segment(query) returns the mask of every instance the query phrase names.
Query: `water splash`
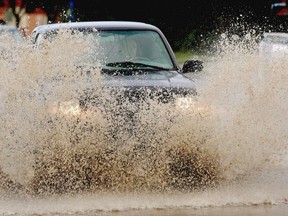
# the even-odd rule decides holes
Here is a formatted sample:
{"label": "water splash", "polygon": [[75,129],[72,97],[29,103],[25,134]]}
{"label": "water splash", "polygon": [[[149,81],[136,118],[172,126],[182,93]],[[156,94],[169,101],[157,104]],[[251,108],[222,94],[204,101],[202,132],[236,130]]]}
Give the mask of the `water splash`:
{"label": "water splash", "polygon": [[[91,53],[90,49],[82,49],[89,46],[89,37],[85,42],[76,34],[73,39],[67,40],[68,35],[64,32],[62,37],[52,43],[48,41],[42,46],[46,49],[34,49],[29,43],[22,49],[21,58],[17,59],[13,73],[9,70],[2,70],[2,76],[7,78],[7,82],[3,86],[2,130],[1,135],[1,171],[10,184],[21,184],[20,189],[29,194],[71,193],[77,191],[94,191],[111,190],[115,191],[154,190],[164,190],[178,188],[192,189],[196,187],[203,187],[210,182],[217,181],[217,165],[209,160],[209,150],[202,147],[202,137],[198,140],[202,133],[194,124],[201,119],[196,110],[191,110],[184,115],[170,104],[161,101],[161,92],[151,92],[157,100],[146,98],[146,101],[133,101],[124,95],[128,92],[124,88],[114,92],[103,88],[104,82],[100,71],[92,67],[87,68],[77,67],[81,58]],[[4,58],[7,68],[11,65]],[[84,108],[85,112],[80,111]]]}
{"label": "water splash", "polygon": [[[159,104],[152,101],[139,105],[131,105],[130,101],[122,100],[122,110],[117,105],[117,100],[102,88],[103,75],[96,69],[89,67],[89,74],[81,72],[74,63],[92,50],[83,50],[84,44],[90,41],[59,39],[54,47],[48,43],[46,49],[36,50],[28,43],[16,48],[11,45],[9,58],[1,57],[1,104],[0,161],[1,197],[13,196],[1,201],[0,213],[12,212],[33,214],[81,212],[116,209],[121,210],[137,208],[159,208],[189,206],[193,207],[218,206],[255,203],[266,203],[268,198],[270,203],[285,202],[286,196],[285,181],[270,170],[286,169],[284,162],[287,150],[287,99],[286,95],[287,89],[286,62],[282,58],[265,63],[257,51],[257,44],[251,34],[246,36],[244,40],[236,36],[231,38],[223,34],[214,54],[205,66],[205,70],[200,76],[198,84],[199,95],[193,108],[185,112],[176,110],[168,104]],[[100,95],[101,107],[91,103],[86,104],[87,111],[85,115],[77,115],[78,107],[74,102],[88,88],[93,88],[93,95]],[[111,115],[116,112],[132,113],[136,120],[130,123],[123,115]],[[122,203],[115,201],[123,198],[127,192],[136,194],[127,196]],[[259,195],[257,191],[271,191],[270,195]],[[36,207],[35,202],[45,207],[43,211]],[[74,206],[75,201],[84,203],[78,208]],[[59,202],[68,204],[68,209],[60,206]],[[269,175],[262,178],[263,172],[268,170]],[[15,197],[27,197],[23,201]],[[120,90],[116,95],[124,95]],[[273,189],[278,186],[282,191]],[[225,194],[226,199],[219,200]],[[143,192],[140,197],[136,192]],[[233,193],[240,194],[238,198]],[[29,206],[28,210],[22,206]]]}

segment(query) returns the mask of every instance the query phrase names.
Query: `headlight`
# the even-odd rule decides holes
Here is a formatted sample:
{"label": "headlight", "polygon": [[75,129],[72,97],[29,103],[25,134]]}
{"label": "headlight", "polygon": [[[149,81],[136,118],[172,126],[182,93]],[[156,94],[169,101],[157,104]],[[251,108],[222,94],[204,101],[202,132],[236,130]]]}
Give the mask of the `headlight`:
{"label": "headlight", "polygon": [[204,103],[204,105],[200,103],[193,98],[188,97],[185,97],[181,98],[177,98],[176,101],[176,109],[187,114],[198,114],[203,117],[204,116],[206,116],[212,113],[212,109],[211,106],[205,105]]}
{"label": "headlight", "polygon": [[72,116],[76,116],[81,114],[81,108],[79,104],[79,101],[69,100],[71,101],[58,102],[52,103],[48,108],[48,112],[53,114],[68,115]]}
{"label": "headlight", "polygon": [[177,98],[176,101],[176,108],[182,110],[186,110],[193,109],[195,106],[195,100],[194,98],[186,97],[188,98],[184,97],[182,98]]}

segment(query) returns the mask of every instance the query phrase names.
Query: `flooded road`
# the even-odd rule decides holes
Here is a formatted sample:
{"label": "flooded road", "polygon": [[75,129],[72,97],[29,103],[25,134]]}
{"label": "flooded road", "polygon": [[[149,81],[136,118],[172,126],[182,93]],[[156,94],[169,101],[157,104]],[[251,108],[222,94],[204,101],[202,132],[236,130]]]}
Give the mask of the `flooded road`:
{"label": "flooded road", "polygon": [[[61,115],[55,114],[55,102],[65,102],[70,106],[79,93],[89,86],[101,85],[102,79],[97,70],[91,72],[89,79],[77,75],[74,64],[77,60],[77,49],[82,56],[81,43],[59,42],[58,47],[51,47],[47,50],[31,51],[32,47],[28,44],[20,48],[11,46],[12,55],[1,58],[0,80],[1,94],[0,119],[2,127],[0,134],[0,215],[157,215],[286,215],[288,211],[288,166],[288,130],[287,125],[288,102],[287,93],[288,89],[287,62],[280,58],[269,62],[265,61],[260,57],[253,39],[229,41],[224,35],[211,59],[205,63],[205,70],[199,74],[192,75],[198,87],[199,95],[191,110],[171,112],[170,105],[149,104],[149,109],[144,106],[140,109],[133,135],[126,130],[127,122],[120,118],[112,122],[104,118],[99,107],[88,107],[93,111],[83,116],[76,115],[78,109],[65,111]],[[94,93],[103,96],[113,107],[113,100],[110,95],[96,88]],[[66,106],[61,106],[60,112],[64,110]],[[121,126],[115,129],[115,122]]]}
{"label": "flooded road", "polygon": [[288,182],[288,178],[287,169],[280,167],[278,169],[268,170],[263,170],[256,173],[250,174],[232,183],[227,184],[217,188],[190,193],[184,192],[154,193],[149,192],[122,194],[116,193],[86,194],[78,195],[80,194],[56,196],[27,198],[11,197],[0,201],[1,210],[0,214],[9,215],[84,215],[108,215],[116,216],[129,215],[153,215],[157,216],[166,215],[175,215],[179,216],[192,215],[286,215],[288,210],[287,196],[288,190],[286,186]]}

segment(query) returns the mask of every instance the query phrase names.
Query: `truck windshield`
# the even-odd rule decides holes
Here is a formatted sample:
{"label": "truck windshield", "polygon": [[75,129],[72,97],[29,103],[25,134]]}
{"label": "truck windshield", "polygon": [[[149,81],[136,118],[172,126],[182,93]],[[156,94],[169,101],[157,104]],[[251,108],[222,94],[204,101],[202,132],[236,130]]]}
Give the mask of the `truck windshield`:
{"label": "truck windshield", "polygon": [[[81,31],[81,37],[88,37],[91,42],[89,45],[94,51],[89,53],[83,57],[81,61],[85,61],[91,63],[104,66],[110,65],[120,65],[115,63],[123,63],[127,62],[140,63],[161,68],[169,69],[173,69],[174,66],[166,46],[159,34],[157,32],[148,30],[104,30],[98,31],[85,29]],[[44,40],[47,39],[51,42],[60,35],[59,32],[49,32],[45,35],[37,38],[37,45]],[[76,30],[72,30],[72,36],[74,34]],[[80,37],[78,33],[76,37]]]}

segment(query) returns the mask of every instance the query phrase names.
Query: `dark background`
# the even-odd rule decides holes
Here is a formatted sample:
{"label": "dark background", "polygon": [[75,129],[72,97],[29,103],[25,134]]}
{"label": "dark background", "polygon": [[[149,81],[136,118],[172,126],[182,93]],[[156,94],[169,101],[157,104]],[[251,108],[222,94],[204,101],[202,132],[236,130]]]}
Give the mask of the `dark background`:
{"label": "dark background", "polygon": [[[190,49],[199,50],[209,46],[209,42],[220,33],[228,33],[232,34],[245,35],[245,32],[253,30],[258,34],[268,31],[286,31],[288,24],[286,16],[279,17],[272,13],[271,4],[277,2],[281,2],[281,0],[221,0],[180,0],[171,2],[162,0],[146,0],[142,1],[132,0],[93,0],[73,0],[73,17],[67,17],[65,21],[89,21],[110,20],[133,21],[140,21],[156,25],[162,30],[170,42],[173,48],[177,50]],[[55,15],[58,11],[65,13],[70,6],[71,0],[28,0],[27,11],[32,11],[36,7],[42,7],[48,14],[50,22],[54,21]]]}
{"label": "dark background", "polygon": [[89,20],[128,20],[148,22],[159,27],[167,37],[175,49],[200,49],[204,40],[208,41],[215,34],[228,31],[237,34],[243,34],[243,28],[246,31],[254,29],[260,34],[265,31],[285,31],[287,22],[285,17],[276,17],[271,10],[271,4],[277,2],[272,0],[215,0],[180,0],[171,2],[160,0],[135,1],[131,0],[114,1],[104,0],[92,1],[74,0],[75,13],[75,19],[80,21]]}

